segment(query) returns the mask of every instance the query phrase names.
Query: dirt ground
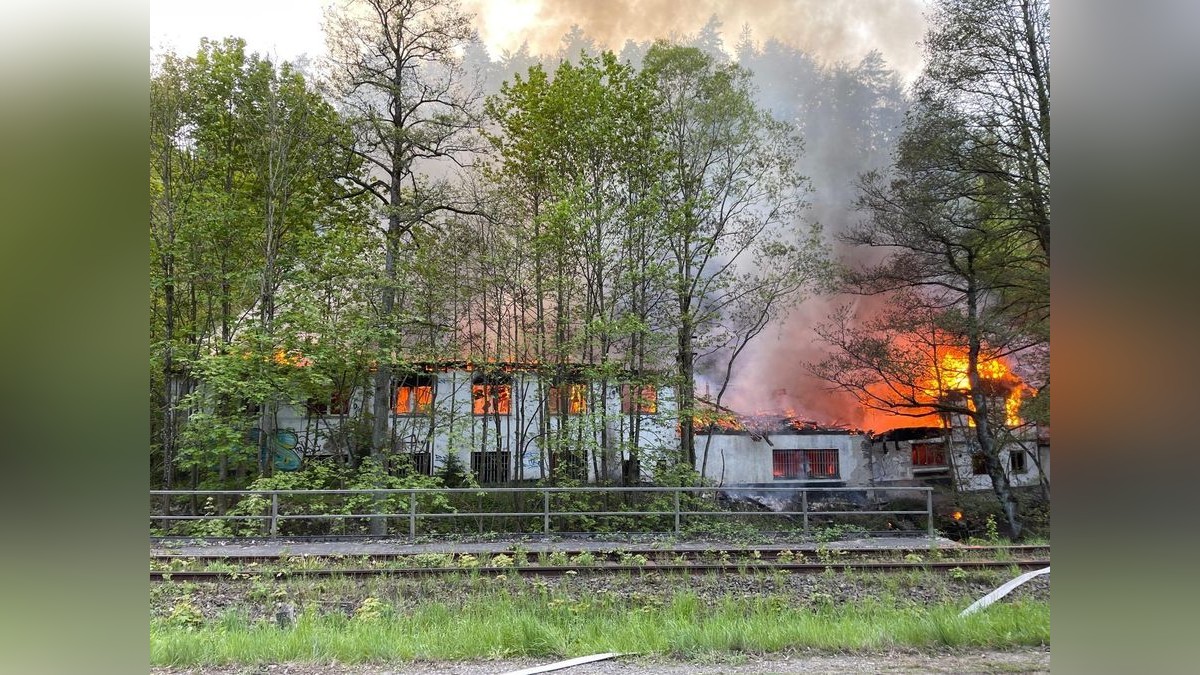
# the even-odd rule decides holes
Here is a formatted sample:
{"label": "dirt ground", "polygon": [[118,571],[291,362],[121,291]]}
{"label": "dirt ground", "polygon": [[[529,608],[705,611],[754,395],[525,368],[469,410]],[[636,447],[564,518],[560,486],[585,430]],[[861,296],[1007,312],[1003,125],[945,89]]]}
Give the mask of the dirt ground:
{"label": "dirt ground", "polygon": [[[564,675],[595,675],[640,674],[691,675],[793,673],[818,674],[865,673],[907,674],[934,673],[1050,673],[1050,650],[1046,648],[1005,651],[959,651],[939,653],[892,652],[867,654],[801,654],[760,657],[751,655],[735,656],[719,661],[685,661],[622,657],[552,671]],[[409,675],[496,675],[549,664],[550,660],[517,659],[492,661],[353,665],[319,664],[274,664],[254,666],[181,668],[151,668],[151,675]]]}

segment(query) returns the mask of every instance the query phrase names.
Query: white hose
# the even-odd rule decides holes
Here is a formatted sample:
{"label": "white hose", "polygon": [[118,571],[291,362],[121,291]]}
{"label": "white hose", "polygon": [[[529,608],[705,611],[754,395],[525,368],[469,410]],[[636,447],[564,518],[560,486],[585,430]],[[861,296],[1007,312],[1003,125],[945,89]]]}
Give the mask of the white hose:
{"label": "white hose", "polygon": [[602,653],[558,662],[505,673],[502,675],[534,675],[538,673],[543,673],[601,660],[610,659],[621,655],[621,653]]}
{"label": "white hose", "polygon": [[1007,582],[973,603],[961,612],[959,616],[964,617],[987,607],[1003,597],[1016,588],[1034,578],[1050,572],[1050,567],[1045,568],[1025,573]]}

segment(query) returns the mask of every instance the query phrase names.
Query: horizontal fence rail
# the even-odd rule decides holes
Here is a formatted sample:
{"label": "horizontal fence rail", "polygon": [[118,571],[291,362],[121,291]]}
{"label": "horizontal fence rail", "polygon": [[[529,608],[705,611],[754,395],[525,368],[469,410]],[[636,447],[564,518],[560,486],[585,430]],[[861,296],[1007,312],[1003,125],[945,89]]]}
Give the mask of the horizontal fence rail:
{"label": "horizontal fence rail", "polygon": [[[398,534],[389,521],[407,521],[409,539],[417,537],[419,522],[458,519],[478,519],[481,533],[483,519],[529,519],[525,526],[500,532],[530,533],[579,532],[568,528],[582,518],[625,517],[671,525],[651,530],[624,529],[623,532],[683,532],[683,520],[706,517],[777,517],[793,523],[798,516],[803,533],[810,534],[811,519],[835,517],[908,516],[923,519],[927,536],[934,538],[933,489],[927,486],[850,488],[846,487],[743,486],[705,487],[516,487],[300,490],[150,490],[151,504],[161,509],[150,516],[162,535],[171,535],[174,523],[219,524],[219,534],[190,530],[183,534],[196,537],[247,536],[244,532],[228,536],[228,523],[258,522],[261,526],[254,535],[281,536],[281,524],[297,521],[336,521],[344,531],[351,520],[381,525],[382,536]],[[845,508],[853,499],[837,499],[839,494],[858,495],[869,504],[878,504],[882,495],[906,497],[922,507],[903,509]],[[755,505],[751,495],[760,496],[771,493],[790,495],[789,508],[778,510],[753,510],[730,508],[731,504]],[[174,513],[173,499],[188,499],[192,513]],[[464,498],[474,498],[478,511],[463,510]],[[214,498],[223,500],[224,509],[213,507]],[[612,508],[617,500],[632,508]],[[491,502],[492,510],[482,509],[485,498]],[[569,524],[566,530],[555,530],[555,524]],[[204,502],[203,513],[196,513],[196,504]]]}

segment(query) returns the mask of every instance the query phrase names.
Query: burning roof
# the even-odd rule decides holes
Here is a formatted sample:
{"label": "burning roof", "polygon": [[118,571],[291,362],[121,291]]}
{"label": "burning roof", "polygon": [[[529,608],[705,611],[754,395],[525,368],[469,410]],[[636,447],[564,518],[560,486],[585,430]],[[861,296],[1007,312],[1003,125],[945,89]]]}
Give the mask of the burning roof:
{"label": "burning roof", "polygon": [[715,403],[702,397],[697,397],[698,411],[694,418],[697,434],[746,434],[757,440],[770,435],[793,434],[860,434],[864,431],[839,422],[825,423],[800,418],[793,410],[775,411],[760,411],[750,414],[743,414]]}

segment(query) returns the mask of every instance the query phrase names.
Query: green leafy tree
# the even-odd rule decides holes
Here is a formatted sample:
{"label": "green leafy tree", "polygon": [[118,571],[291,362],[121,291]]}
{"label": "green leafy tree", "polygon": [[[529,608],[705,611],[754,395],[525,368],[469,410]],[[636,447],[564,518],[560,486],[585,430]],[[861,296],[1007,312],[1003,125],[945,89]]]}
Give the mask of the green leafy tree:
{"label": "green leafy tree", "polygon": [[[228,428],[217,436],[235,438],[246,429],[246,405],[258,408],[257,426],[270,438],[278,403],[297,400],[299,389],[317,386],[306,371],[290,368],[294,383],[280,381],[277,365],[298,358],[302,341],[298,325],[277,323],[279,293],[287,276],[309,264],[308,256],[320,253],[318,229],[329,231],[355,219],[354,200],[338,200],[344,192],[335,172],[355,163],[340,151],[346,131],[336,113],[290,64],[276,65],[256,54],[247,54],[242,40],[231,38],[218,42],[203,40],[196,54],[184,60],[168,53],[157,66],[152,78],[151,236],[153,324],[161,376],[154,381],[164,413],[160,434],[165,486],[173,485],[173,467],[181,460],[191,467],[194,486],[213,461],[217,467],[217,485],[224,485],[229,462],[242,451],[234,441],[202,447],[198,439],[214,438],[213,424],[222,423]],[[181,415],[197,413],[189,423],[188,457],[176,456]],[[245,386],[232,386],[220,376],[233,361]],[[217,448],[225,448],[228,455],[203,456]]]}
{"label": "green leafy tree", "polygon": [[[659,211],[659,177],[665,168],[652,127],[656,100],[651,82],[607,52],[594,56],[580,51],[575,62],[562,61],[551,76],[540,66],[531,67],[525,77],[517,76],[488,101],[487,111],[497,130],[487,136],[498,156],[486,174],[509,204],[500,220],[509,224],[510,239],[522,247],[527,264],[517,270],[524,312],[532,319],[520,328],[531,336],[530,354],[544,367],[539,399],[555,414],[542,414],[539,435],[578,477],[586,475],[589,444],[610,451],[592,452],[597,476],[612,475],[615,456],[609,426],[599,419],[616,363],[624,363],[627,370],[644,371],[648,361],[654,274],[661,274],[662,239],[652,229]],[[580,365],[588,366],[587,408],[597,414],[573,418],[568,394],[581,375]]]}
{"label": "green leafy tree", "polygon": [[658,43],[647,53],[643,67],[655,83],[660,99],[657,132],[668,159],[664,205],[672,303],[670,318],[675,330],[675,382],[680,418],[681,460],[694,467],[696,460],[694,417],[696,413],[695,378],[699,361],[720,354],[727,376],[737,357],[766,324],[769,318],[823,272],[818,232],[798,232],[797,223],[803,205],[803,179],[794,169],[802,145],[789,127],[756,106],[748,72],[733,64],[722,64],[700,49]]}
{"label": "green leafy tree", "polygon": [[427,169],[438,162],[457,164],[465,153],[475,150],[475,95],[468,82],[457,52],[474,38],[469,19],[456,2],[439,0],[360,0],[327,14],[325,26],[331,65],[329,84],[356,136],[350,150],[368,166],[368,176],[346,176],[375,199],[386,225],[383,274],[380,283],[378,342],[372,404],[374,418],[373,451],[379,460],[387,448],[393,349],[402,329],[396,311],[399,263],[404,239],[417,227],[431,224],[436,214],[470,211],[442,181],[430,179]]}

